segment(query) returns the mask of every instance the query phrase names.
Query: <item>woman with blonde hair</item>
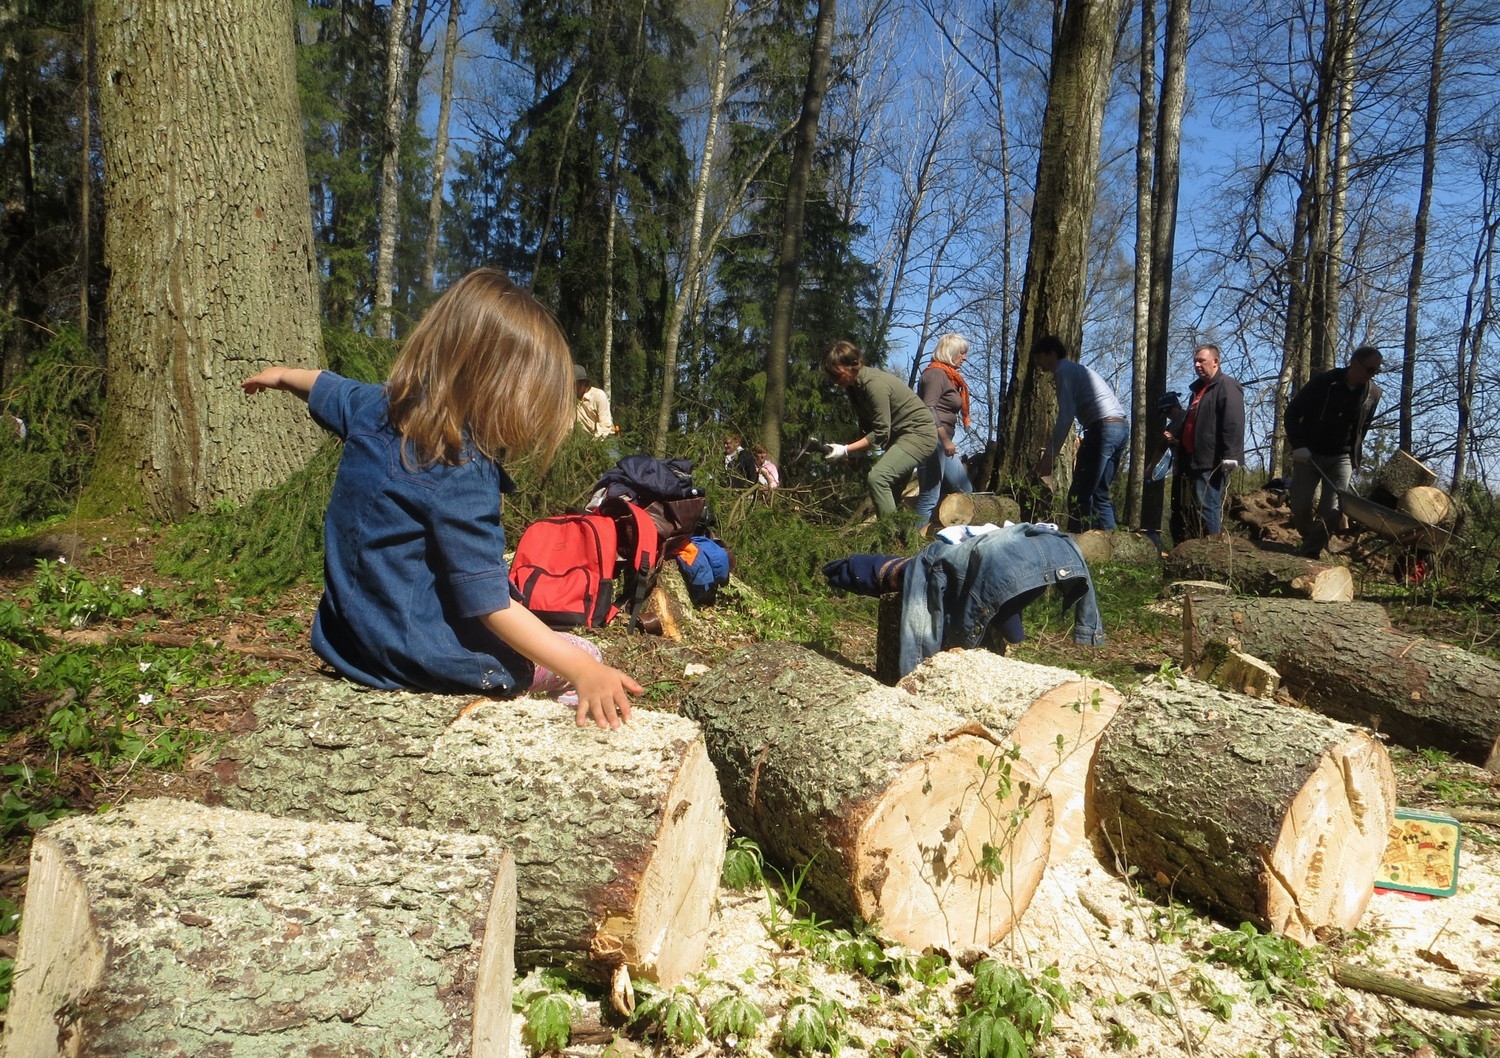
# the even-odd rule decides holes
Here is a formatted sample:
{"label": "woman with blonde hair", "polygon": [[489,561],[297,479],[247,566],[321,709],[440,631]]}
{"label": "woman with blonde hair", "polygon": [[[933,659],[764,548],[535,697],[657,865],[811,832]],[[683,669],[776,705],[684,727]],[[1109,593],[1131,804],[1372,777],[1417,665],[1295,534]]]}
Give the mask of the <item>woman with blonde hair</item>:
{"label": "woman with blonde hair", "polygon": [[952,492],[973,492],[967,471],[958,454],[955,441],[956,429],[959,420],[967,428],[971,421],[969,388],[959,369],[968,357],[968,341],[960,335],[949,332],[940,337],[935,348],[932,361],[920,376],[917,392],[934,416],[939,436],[938,443],[933,452],[918,468],[919,491],[916,507],[919,527],[927,527],[943,495]]}

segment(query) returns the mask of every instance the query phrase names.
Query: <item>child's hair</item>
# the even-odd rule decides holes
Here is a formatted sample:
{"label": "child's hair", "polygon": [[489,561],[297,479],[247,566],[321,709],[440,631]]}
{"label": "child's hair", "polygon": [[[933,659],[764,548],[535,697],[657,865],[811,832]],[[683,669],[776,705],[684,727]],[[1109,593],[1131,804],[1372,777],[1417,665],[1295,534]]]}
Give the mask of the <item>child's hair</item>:
{"label": "child's hair", "polygon": [[409,336],[386,381],[390,424],[414,451],[418,465],[461,463],[466,439],[485,457],[497,460],[509,450],[535,451],[548,464],[568,435],[576,412],[571,355],[560,327],[548,310],[499,271],[483,267],[464,276],[440,297]]}

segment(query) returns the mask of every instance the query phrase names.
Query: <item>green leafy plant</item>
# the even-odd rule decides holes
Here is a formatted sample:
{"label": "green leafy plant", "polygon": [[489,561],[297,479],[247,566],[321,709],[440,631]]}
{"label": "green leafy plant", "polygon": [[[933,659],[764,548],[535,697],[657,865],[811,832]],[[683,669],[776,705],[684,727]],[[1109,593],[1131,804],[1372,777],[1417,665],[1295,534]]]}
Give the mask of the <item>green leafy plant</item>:
{"label": "green leafy plant", "polygon": [[692,995],[681,985],[665,992],[648,985],[641,985],[637,993],[637,1005],[630,1017],[629,1024],[639,1029],[644,1035],[669,1041],[680,1046],[691,1046],[702,1040],[708,1030]]}
{"label": "green leafy plant", "polygon": [[829,998],[813,995],[798,1000],[791,1004],[783,1015],[778,1038],[790,1054],[807,1054],[822,1053],[837,1055],[847,1037],[844,1026],[846,1016],[844,1007]]}
{"label": "green leafy plant", "polygon": [[737,892],[760,887],[765,884],[763,856],[755,842],[748,838],[736,837],[731,840],[726,851],[721,880],[724,887]]}
{"label": "green leafy plant", "polygon": [[514,1008],[524,1016],[523,1039],[537,1053],[560,1050],[569,1043],[572,1024],[578,1012],[577,998],[569,988],[566,979],[559,974],[547,971],[539,971],[523,979],[513,998]]}
{"label": "green leafy plant", "polygon": [[1207,976],[1199,971],[1191,976],[1188,985],[1189,994],[1203,1004],[1204,1008],[1218,1020],[1222,1022],[1228,1022],[1233,1006],[1233,997],[1223,991]]}
{"label": "green leafy plant", "polygon": [[1326,1002],[1315,987],[1311,974],[1315,962],[1311,953],[1290,939],[1261,933],[1252,923],[1242,923],[1237,930],[1217,934],[1209,939],[1208,961],[1236,969],[1250,984],[1252,998],[1263,1000],[1275,995],[1286,995],[1298,998],[1319,1010]]}
{"label": "green leafy plant", "polygon": [[770,938],[785,948],[794,942],[794,926],[796,933],[806,935],[808,924],[804,918],[799,926],[799,919],[809,912],[809,907],[800,896],[800,891],[812,866],[811,861],[794,870],[789,876],[771,866],[778,884],[774,885],[767,881],[763,882],[768,901],[768,906],[763,921]]}
{"label": "green leafy plant", "polygon": [[986,959],[975,965],[973,986],[962,1003],[958,1020],[943,1042],[949,1052],[968,1058],[1026,1058],[1031,1048],[1051,1032],[1056,1011],[1068,1008],[1068,990],[1061,984],[1057,967],[1049,967],[1037,978],[1029,978],[1018,970],[992,959]]}
{"label": "green leafy plant", "polygon": [[713,1002],[709,1009],[707,1019],[707,1031],[714,1039],[734,1043],[754,1036],[765,1022],[765,1013],[741,991],[733,989]]}

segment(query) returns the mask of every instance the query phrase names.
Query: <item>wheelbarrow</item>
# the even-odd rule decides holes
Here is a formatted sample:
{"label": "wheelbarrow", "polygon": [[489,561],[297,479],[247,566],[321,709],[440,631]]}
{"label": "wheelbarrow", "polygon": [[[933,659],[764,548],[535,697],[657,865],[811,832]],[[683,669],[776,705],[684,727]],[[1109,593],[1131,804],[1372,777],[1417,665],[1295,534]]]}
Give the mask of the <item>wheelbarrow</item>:
{"label": "wheelbarrow", "polygon": [[1371,501],[1347,489],[1338,489],[1322,468],[1313,460],[1312,465],[1322,479],[1326,487],[1334,490],[1338,500],[1339,511],[1357,525],[1408,548],[1427,550],[1435,550],[1452,536],[1447,529],[1425,523],[1408,514]]}

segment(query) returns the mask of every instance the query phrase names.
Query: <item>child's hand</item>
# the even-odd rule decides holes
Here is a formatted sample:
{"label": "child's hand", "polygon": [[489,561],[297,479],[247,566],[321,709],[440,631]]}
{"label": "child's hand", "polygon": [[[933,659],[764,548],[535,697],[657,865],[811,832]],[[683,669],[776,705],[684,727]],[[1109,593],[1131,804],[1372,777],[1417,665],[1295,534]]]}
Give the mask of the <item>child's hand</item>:
{"label": "child's hand", "polygon": [[591,719],[600,729],[615,729],[631,719],[631,704],[629,695],[643,693],[643,688],[629,676],[619,670],[596,662],[589,665],[573,684],[579,699],[576,714],[576,724],[586,726]]}
{"label": "child's hand", "polygon": [[279,388],[284,368],[280,366],[272,366],[243,381],[242,388],[245,394],[250,395],[269,389],[273,390]]}
{"label": "child's hand", "polygon": [[243,381],[241,385],[245,394],[252,395],[265,390],[277,390],[293,393],[302,399],[306,400],[321,371],[309,369],[291,368],[279,365],[274,365]]}

